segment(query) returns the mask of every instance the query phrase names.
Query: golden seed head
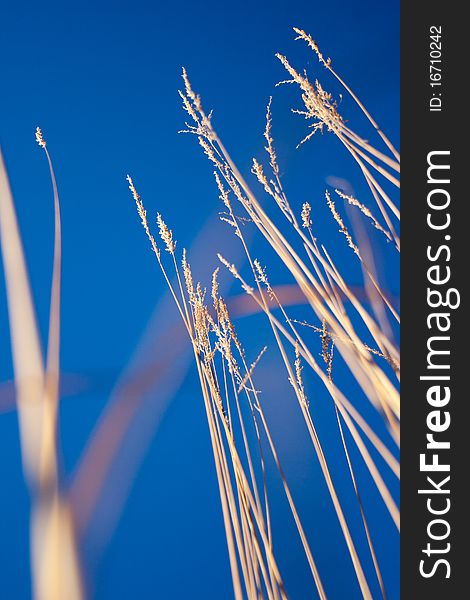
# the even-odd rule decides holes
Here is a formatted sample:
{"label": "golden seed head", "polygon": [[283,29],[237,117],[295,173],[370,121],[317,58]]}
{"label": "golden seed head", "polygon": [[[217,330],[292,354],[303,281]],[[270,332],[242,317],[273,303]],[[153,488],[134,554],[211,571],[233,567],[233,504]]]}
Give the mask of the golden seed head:
{"label": "golden seed head", "polygon": [[220,261],[230,272],[234,277],[239,278],[239,274],[234,264],[233,263],[229,263],[222,255],[218,253],[217,256]]}
{"label": "golden seed head", "polygon": [[312,222],[310,217],[311,213],[311,208],[310,203],[307,202],[303,203],[301,215],[302,221],[302,226],[305,228],[310,228]]}
{"label": "golden seed head", "polygon": [[46,142],[43,136],[42,130],[38,127],[37,126],[35,134],[36,140],[40,147],[45,148],[46,148]]}
{"label": "golden seed head", "polygon": [[214,175],[218,189],[220,193],[220,198],[226,207],[231,213],[231,205],[229,197],[229,191],[225,189],[225,188],[222,182],[218,173],[214,171]]}
{"label": "golden seed head", "polygon": [[371,221],[373,226],[378,230],[382,232],[387,238],[389,241],[391,238],[390,233],[383,228],[371,212],[369,208],[363,204],[353,196],[345,194],[340,189],[335,189],[336,194],[351,205],[356,207]]}
{"label": "golden seed head", "polygon": [[328,206],[336,222],[338,223],[340,232],[346,237],[348,244],[353,251],[360,257],[359,249],[354,242],[341,216],[338,212],[334,203],[328,191],[326,189],[325,194]]}
{"label": "golden seed head", "polygon": [[219,292],[218,275],[219,271],[219,267],[217,267],[214,271],[212,277],[212,282],[211,295],[214,305],[214,307],[216,307],[218,303]]}
{"label": "golden seed head", "polygon": [[257,276],[258,280],[266,285],[269,285],[268,279],[264,269],[262,267],[257,258],[254,260],[254,264],[257,274]]}
{"label": "golden seed head", "polygon": [[291,381],[292,386],[297,389],[298,396],[303,405],[307,408],[309,407],[309,401],[305,392],[303,381],[302,373],[303,367],[301,363],[300,347],[297,339],[295,342],[295,359],[294,363],[295,371],[295,377],[296,381]]}
{"label": "golden seed head", "polygon": [[328,331],[327,327],[327,323],[324,318],[322,322],[321,338],[321,342],[322,350],[321,354],[325,364],[326,364],[326,370],[328,378],[331,382],[332,378],[332,369],[334,349],[334,341],[331,335]]}
{"label": "golden seed head", "polygon": [[142,201],[134,185],[132,178],[128,175],[125,177],[129,184],[129,188],[131,192],[137,208],[138,213],[141,219],[142,225],[149,240],[151,244],[153,250],[158,260],[160,260],[160,251],[157,246],[154,238],[150,231],[147,218],[147,214]]}
{"label": "golden seed head", "polygon": [[326,364],[328,361],[329,335],[327,329],[327,324],[325,319],[323,319],[322,324],[322,332],[321,336],[322,350],[322,356]]}
{"label": "golden seed head", "polygon": [[258,180],[264,188],[266,192],[272,196],[275,196],[270,186],[261,164],[257,160],[253,158],[252,173],[256,176]]}
{"label": "golden seed head", "polygon": [[270,165],[275,176],[279,176],[279,167],[277,162],[277,158],[274,146],[273,145],[273,140],[271,132],[272,130],[272,115],[271,111],[272,95],[267,106],[266,119],[266,125],[264,133],[264,137],[268,145],[265,148],[270,158]]}
{"label": "golden seed head", "polygon": [[290,64],[286,57],[278,53],[276,56],[281,62],[291,77],[291,79],[280,82],[276,85],[287,84],[296,84],[300,87],[305,110],[293,110],[292,112],[302,116],[306,119],[315,121],[310,126],[311,131],[298,145],[298,147],[305,143],[318,131],[323,132],[325,126],[328,131],[340,134],[343,127],[343,119],[337,110],[337,104],[330,93],[326,92],[317,79],[313,85],[309,80],[306,72],[302,75],[297,72]]}
{"label": "golden seed head", "polygon": [[160,236],[164,243],[165,243],[166,249],[169,253],[173,254],[175,250],[176,246],[176,242],[173,241],[172,231],[168,227],[163,220],[159,212],[157,215],[157,222]]}
{"label": "golden seed head", "polygon": [[187,253],[185,247],[183,250],[182,264],[184,277],[187,290],[191,303],[193,303],[195,297],[194,288],[194,284],[191,269],[189,264],[187,260]]}
{"label": "golden seed head", "polygon": [[132,194],[135,201],[138,202],[140,201],[140,198],[134,185],[132,179],[129,174],[125,177],[129,184],[129,188]]}
{"label": "golden seed head", "polygon": [[316,54],[318,58],[320,63],[322,63],[326,68],[330,67],[331,63],[331,59],[329,58],[325,59],[322,54],[315,40],[308,34],[304,30],[294,27],[293,29],[298,35],[295,40],[301,39],[307,42],[310,47]]}

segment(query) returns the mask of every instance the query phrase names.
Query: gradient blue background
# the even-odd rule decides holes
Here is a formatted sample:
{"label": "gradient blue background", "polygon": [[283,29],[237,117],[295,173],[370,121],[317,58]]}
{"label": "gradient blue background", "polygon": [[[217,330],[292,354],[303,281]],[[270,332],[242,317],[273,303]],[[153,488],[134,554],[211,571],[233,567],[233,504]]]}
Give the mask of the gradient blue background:
{"label": "gradient blue background", "polygon": [[[14,194],[42,333],[47,330],[53,228],[50,184],[44,156],[34,141],[34,129],[41,125],[54,161],[62,204],[64,248],[62,359],[63,373],[76,374],[61,407],[61,435],[65,481],[70,482],[91,431],[119,375],[126,368],[164,288],[142,232],[124,178],[131,173],[151,215],[161,210],[181,244],[190,247],[201,229],[219,207],[210,168],[193,138],[177,134],[186,120],[177,94],[183,64],[208,108],[214,108],[214,124],[243,171],[248,173],[252,156],[262,157],[265,105],[273,93],[274,132],[285,181],[297,209],[308,199],[319,212],[318,222],[326,239],[337,233],[323,207],[322,194],[329,176],[341,177],[355,183],[360,176],[345,153],[327,134],[299,150],[294,148],[305,133],[305,123],[288,110],[299,102],[293,90],[273,86],[286,75],[273,53],[281,51],[299,68],[306,66],[332,89],[338,90],[303,43],[293,41],[292,25],[308,30],[396,144],[399,130],[399,5],[397,1],[265,2],[136,2],[0,2],[0,138]],[[113,502],[113,482],[101,509],[83,535],[82,545],[90,597],[102,599],[153,598],[231,598],[231,584],[215,478],[205,419],[194,373],[190,370],[181,389],[177,381],[167,394],[173,398],[136,474],[114,535],[101,535],[100,520]],[[12,373],[3,277],[0,280],[0,598],[29,598],[28,496],[21,472],[16,416],[11,398]],[[318,489],[319,474],[299,416],[282,431],[280,447],[308,532],[320,541],[319,561],[331,598],[351,599],[360,597],[351,568],[338,566],[347,560],[324,493]],[[292,526],[287,523],[288,514],[282,502],[272,507],[280,524],[278,541],[283,551],[282,566],[292,598],[311,598],[313,591]],[[398,598],[398,539],[383,512],[371,510],[390,598]],[[260,367],[259,378],[265,397],[290,394],[287,382],[274,385],[272,375],[277,359],[269,354]],[[253,359],[264,342],[262,320],[240,319],[241,336]],[[201,242],[211,267],[228,231],[213,227]],[[274,430],[282,424],[282,408],[270,407]],[[160,309],[160,321],[177,320],[171,306]],[[347,98],[342,105],[353,121],[359,115]],[[386,285],[397,295],[396,268]],[[273,277],[278,284],[290,281],[274,269]],[[346,263],[351,258],[346,246],[337,259]]]}

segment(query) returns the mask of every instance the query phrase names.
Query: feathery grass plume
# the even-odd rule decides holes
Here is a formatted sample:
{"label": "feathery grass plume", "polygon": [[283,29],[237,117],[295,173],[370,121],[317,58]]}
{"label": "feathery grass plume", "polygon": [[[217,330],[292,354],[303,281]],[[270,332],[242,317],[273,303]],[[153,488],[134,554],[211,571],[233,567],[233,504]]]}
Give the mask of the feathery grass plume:
{"label": "feathery grass plume", "polygon": [[326,366],[326,370],[327,374],[329,380],[332,381],[332,368],[333,362],[334,342],[329,333],[327,329],[327,323],[323,319],[321,333],[322,357]]}
{"label": "feathery grass plume", "polygon": [[273,140],[271,132],[272,130],[272,115],[271,110],[272,100],[272,96],[271,96],[268,103],[266,113],[266,125],[264,133],[264,137],[266,141],[267,145],[265,148],[269,156],[270,160],[270,165],[274,175],[278,176],[280,171],[278,166],[276,153],[273,144]]}
{"label": "feathery grass plume", "polygon": [[314,121],[309,127],[313,130],[299,143],[299,147],[307,141],[318,131],[323,132],[325,128],[328,132],[340,133],[343,119],[337,110],[337,102],[333,99],[332,95],[325,90],[317,79],[313,85],[309,80],[306,73],[302,76],[292,67],[288,60],[284,55],[277,53],[276,56],[287,71],[292,79],[279,82],[277,85],[290,84],[298,84],[302,91],[302,99],[305,106],[305,110],[300,110],[294,109],[293,112],[302,116],[308,120]]}
{"label": "feathery grass plume", "polygon": [[218,304],[219,292],[219,286],[218,279],[219,267],[217,267],[213,272],[212,278],[211,297],[213,301],[214,308],[216,309]]}
{"label": "feathery grass plume", "polygon": [[44,150],[46,147],[46,141],[45,141],[43,136],[42,131],[38,126],[35,133],[36,141],[40,147],[42,147]]}
{"label": "feathery grass plume", "polygon": [[145,231],[148,238],[151,243],[152,249],[156,256],[159,261],[160,259],[160,251],[156,244],[154,237],[151,233],[149,227],[147,218],[147,214],[142,201],[136,189],[132,179],[129,174],[128,176],[127,174],[126,179],[129,185],[128,186],[131,192],[135,202],[138,213]]}
{"label": "feathery grass plume", "polygon": [[217,171],[214,171],[214,177],[216,181],[217,186],[220,193],[219,197],[230,212],[230,214],[232,209],[231,205],[228,192],[225,188]]}
{"label": "feathery grass plume", "polygon": [[173,237],[172,232],[167,226],[163,220],[160,214],[158,212],[157,217],[157,221],[159,232],[161,238],[165,244],[167,252],[173,254],[176,248],[176,242],[173,241]]}
{"label": "feathery grass plume", "polygon": [[341,198],[348,202],[352,206],[356,207],[371,221],[373,226],[378,230],[384,234],[389,241],[392,239],[388,231],[383,228],[371,212],[370,209],[354,197],[346,194],[339,189],[335,189],[336,194]]}
{"label": "feathery grass plume", "polygon": [[300,350],[298,341],[296,341],[295,348],[295,359],[294,363],[296,376],[295,381],[291,381],[291,383],[294,387],[297,386],[301,401],[304,405],[307,410],[309,407],[309,402],[305,392],[303,381],[302,374],[303,367],[301,363]]}
{"label": "feathery grass plume", "polygon": [[385,143],[387,147],[392,153],[395,158],[398,162],[400,158],[399,154],[390,141],[381,130],[375,121],[357,96],[353,93],[351,89],[336,72],[332,67],[332,62],[330,58],[325,59],[319,48],[317,43],[313,40],[312,36],[308,34],[302,29],[294,27],[293,30],[297,35],[296,40],[304,40],[316,54],[321,64],[332,73],[335,78],[339,81],[344,88],[351,96],[376,130],[379,135]]}
{"label": "feathery grass plume", "polygon": [[187,254],[186,249],[183,249],[182,263],[182,267],[189,301],[191,305],[194,304],[195,300],[194,284],[191,269],[189,264],[187,260]]}
{"label": "feathery grass plume", "polygon": [[269,281],[266,273],[266,269],[263,269],[257,258],[253,262],[255,268],[257,280],[265,285],[266,289],[271,300],[275,300],[275,295]]}
{"label": "feathery grass plume", "polygon": [[285,196],[282,190],[279,181],[279,185],[273,180],[268,181],[267,177],[261,164],[255,159],[253,159],[252,173],[255,175],[259,182],[263,187],[266,193],[270,195],[274,199],[288,219],[292,222],[293,218],[292,212]]}
{"label": "feathery grass plume", "polygon": [[331,59],[329,58],[325,59],[318,46],[315,40],[309,35],[302,30],[294,27],[293,29],[298,35],[295,40],[301,39],[305,40],[316,54],[320,63],[324,65],[328,69],[331,65]]}
{"label": "feathery grass plume", "polygon": [[339,226],[339,231],[345,236],[349,246],[354,252],[356,255],[360,256],[359,249],[353,241],[351,236],[341,216],[338,212],[329,192],[326,189],[325,195],[327,202],[329,208],[335,220]]}
{"label": "feathery grass plume", "polygon": [[266,192],[274,197],[274,192],[271,188],[263,169],[262,165],[255,159],[253,159],[252,173],[256,176],[258,180],[263,186]]}
{"label": "feathery grass plume", "polygon": [[271,112],[272,98],[271,96],[266,109],[266,124],[263,136],[267,144],[265,149],[269,157],[269,165],[271,169],[272,177],[269,181],[269,185],[266,185],[266,178],[261,167],[254,158],[252,172],[257,176],[258,180],[263,186],[266,192],[273,197],[289,221],[295,225],[296,219],[283,188],[281,181],[280,170],[274,145],[274,140],[272,136],[272,114]]}
{"label": "feathery grass plume", "polygon": [[310,228],[312,224],[311,217],[311,207],[309,203],[305,202],[302,206],[302,210],[301,214],[302,224],[303,227],[308,229]]}
{"label": "feathery grass plume", "polygon": [[326,130],[333,133],[349,152],[359,167],[377,204],[398,249],[401,241],[396,233],[388,211],[396,218],[400,218],[399,210],[380,184],[369,167],[397,187],[400,185],[397,177],[390,173],[390,169],[399,172],[399,155],[354,93],[331,67],[331,61],[324,59],[313,39],[302,30],[294,28],[298,35],[297,39],[304,39],[318,56],[321,63],[327,68],[354,99],[393,155],[393,159],[375,148],[356,134],[346,125],[344,120],[337,110],[337,105],[329,93],[325,91],[317,79],[314,85],[309,80],[306,72],[302,75],[292,67],[287,58],[280,54],[276,55],[292,78],[279,84],[297,84],[301,91],[301,96],[305,109],[292,111],[309,120],[313,120],[312,131],[301,141],[300,145],[306,142],[318,131]]}

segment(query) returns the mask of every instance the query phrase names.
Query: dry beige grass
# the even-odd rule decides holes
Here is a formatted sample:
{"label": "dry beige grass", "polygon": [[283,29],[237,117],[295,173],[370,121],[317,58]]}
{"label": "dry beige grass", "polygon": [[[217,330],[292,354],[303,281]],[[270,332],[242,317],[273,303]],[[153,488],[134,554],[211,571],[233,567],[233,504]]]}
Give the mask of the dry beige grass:
{"label": "dry beige grass", "polygon": [[[220,261],[233,275],[267,318],[308,431],[364,598],[372,598],[371,588],[348,523],[321,440],[322,436],[315,425],[303,381],[305,366],[316,376],[331,396],[336,413],[338,432],[344,452],[381,594],[385,597],[384,583],[345,434],[344,426],[359,452],[395,525],[399,528],[398,508],[368,447],[373,445],[391,472],[399,478],[399,465],[393,453],[366,421],[333,376],[333,360],[342,360],[368,400],[383,418],[393,444],[399,444],[400,410],[398,389],[399,375],[399,352],[389,327],[383,325],[389,319],[399,322],[398,313],[380,284],[364,243],[355,241],[328,190],[325,196],[332,215],[352,252],[351,260],[360,260],[373,311],[347,285],[347,273],[341,274],[327,248],[318,242],[313,230],[311,205],[304,203],[298,218],[282,185],[272,132],[271,99],[268,105],[264,135],[270,175],[258,160],[253,160],[253,172],[265,193],[272,198],[288,223],[285,232],[274,222],[236,166],[212,124],[211,114],[204,111],[200,97],[193,90],[187,74],[183,69],[184,90],[180,94],[184,108],[191,120],[184,131],[194,134],[215,170],[215,180],[225,209],[222,218],[240,239],[251,269],[252,281],[247,281],[229,261],[219,255]],[[159,231],[176,273],[177,289],[173,288],[158,246],[150,230],[143,204],[129,177],[130,187],[145,229],[191,340],[197,365],[213,448],[236,598],[286,597],[275,557],[275,546],[271,534],[268,492],[265,485],[259,490],[253,468],[254,456],[244,433],[241,440],[234,437],[232,419],[238,414],[243,433],[245,426],[240,408],[240,394],[245,396],[259,440],[262,432],[275,459],[319,596],[325,598],[325,590],[277,453],[253,379],[254,366],[248,366],[224,301],[217,293],[217,273],[214,274],[212,293],[213,309],[207,307],[202,286],[194,283],[190,267],[184,253],[181,278],[172,233],[158,215]],[[357,164],[381,215],[381,222],[366,204],[340,191],[337,196],[354,207],[400,251],[400,241],[392,221],[399,219],[399,211],[381,182],[381,178],[398,188],[399,155],[359,99],[332,68],[330,59],[325,59],[312,38],[297,28],[298,39],[306,41],[324,67],[336,78],[358,105],[385,145],[385,153],[354,133],[345,123],[333,98],[318,81],[312,84],[306,73],[300,74],[283,55],[277,55],[291,78],[283,83],[298,85],[304,109],[294,111],[311,122],[311,130],[300,143],[306,143],[318,130],[334,134]],[[272,249],[303,295],[312,312],[313,325],[292,320],[269,283],[267,270],[251,255],[231,202],[238,203]],[[323,365],[315,358],[315,353],[303,337],[299,325],[306,325],[317,330],[321,338]],[[256,458],[265,473],[261,443]],[[362,334],[354,324],[360,319]],[[300,243],[303,255],[296,248]],[[249,464],[247,473],[242,464]]]}
{"label": "dry beige grass", "polygon": [[[317,427],[306,390],[305,379],[313,376],[328,393],[335,410],[338,439],[342,445],[378,587],[385,598],[385,588],[374,544],[374,532],[370,529],[349,444],[352,440],[394,523],[399,530],[399,510],[382,476],[384,467],[399,479],[399,464],[389,446],[399,444],[400,412],[398,389],[400,367],[399,351],[387,322],[399,321],[399,314],[381,286],[366,241],[354,235],[328,191],[324,195],[340,233],[337,244],[346,242],[351,249],[351,261],[360,261],[368,296],[365,302],[348,284],[348,272],[341,273],[327,247],[319,242],[309,202],[294,210],[282,184],[273,135],[271,100],[267,108],[264,134],[268,167],[254,159],[252,170],[264,193],[268,194],[286,221],[286,228],[279,227],[245,180],[212,125],[211,119],[183,70],[184,88],[180,95],[191,121],[185,130],[196,135],[199,143],[215,170],[215,181],[225,211],[222,217],[241,242],[252,273],[245,278],[230,261],[219,255],[221,265],[232,273],[254,305],[266,318],[309,436],[363,597],[372,598],[371,587],[335,482],[335,474],[322,444],[323,432]],[[128,182],[144,229],[192,344],[206,414],[218,484],[235,598],[284,600],[287,595],[279,565],[270,509],[271,498],[266,479],[267,452],[275,464],[318,596],[328,597],[315,557],[319,549],[308,539],[254,380],[265,349],[249,364],[224,298],[219,294],[218,269],[214,272],[209,297],[200,283],[196,283],[185,250],[178,258],[173,234],[161,215],[157,215],[158,243],[154,236],[145,208],[130,176]],[[41,600],[81,599],[84,595],[73,517],[68,499],[61,490],[58,463],[57,432],[59,381],[61,256],[60,204],[52,162],[42,133],[38,128],[35,139],[46,154],[53,188],[55,235],[47,356],[44,363],[22,245],[6,171],[0,156],[0,237],[5,274],[24,472],[32,494],[31,545],[34,598]],[[346,124],[334,100],[319,81],[311,82],[306,73],[297,71],[283,55],[277,55],[291,78],[283,83],[298,86],[303,107],[295,111],[307,120],[311,128],[300,144],[307,143],[317,131],[333,133],[352,158],[368,186],[375,208],[337,189],[337,196],[355,209],[399,251],[400,241],[396,231],[399,211],[386,189],[399,186],[399,154],[358,98],[334,70],[330,59],[325,59],[314,40],[301,29],[295,32],[316,54],[320,63],[344,88],[364,114],[385,147],[382,151],[360,137]],[[311,309],[311,320],[303,323],[291,318],[261,261],[252,256],[240,225],[241,217],[253,223]],[[335,361],[343,361],[365,397],[382,417],[391,439],[384,441],[359,411],[335,375]],[[319,334],[321,358],[303,334],[306,326]],[[250,447],[248,430],[255,431],[256,448]],[[234,201],[246,212],[243,217],[235,216]],[[372,445],[384,464],[378,465],[369,449]]]}

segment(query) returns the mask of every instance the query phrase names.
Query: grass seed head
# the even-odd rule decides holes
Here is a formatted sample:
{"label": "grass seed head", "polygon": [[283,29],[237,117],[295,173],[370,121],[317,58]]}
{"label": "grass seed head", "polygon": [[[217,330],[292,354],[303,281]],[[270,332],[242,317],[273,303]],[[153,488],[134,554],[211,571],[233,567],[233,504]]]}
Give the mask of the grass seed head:
{"label": "grass seed head", "polygon": [[44,148],[45,150],[46,146],[46,142],[43,136],[42,130],[38,127],[37,126],[35,134],[36,140],[36,141],[40,147]]}
{"label": "grass seed head", "polygon": [[311,214],[311,207],[309,203],[305,202],[302,207],[301,217],[302,221],[302,226],[305,228],[310,228],[312,223],[310,216]]}
{"label": "grass seed head", "polygon": [[160,212],[157,215],[157,224],[159,229],[159,233],[161,238],[165,244],[167,251],[171,254],[173,254],[176,248],[176,243],[173,239],[172,231],[168,227],[161,217]]}

